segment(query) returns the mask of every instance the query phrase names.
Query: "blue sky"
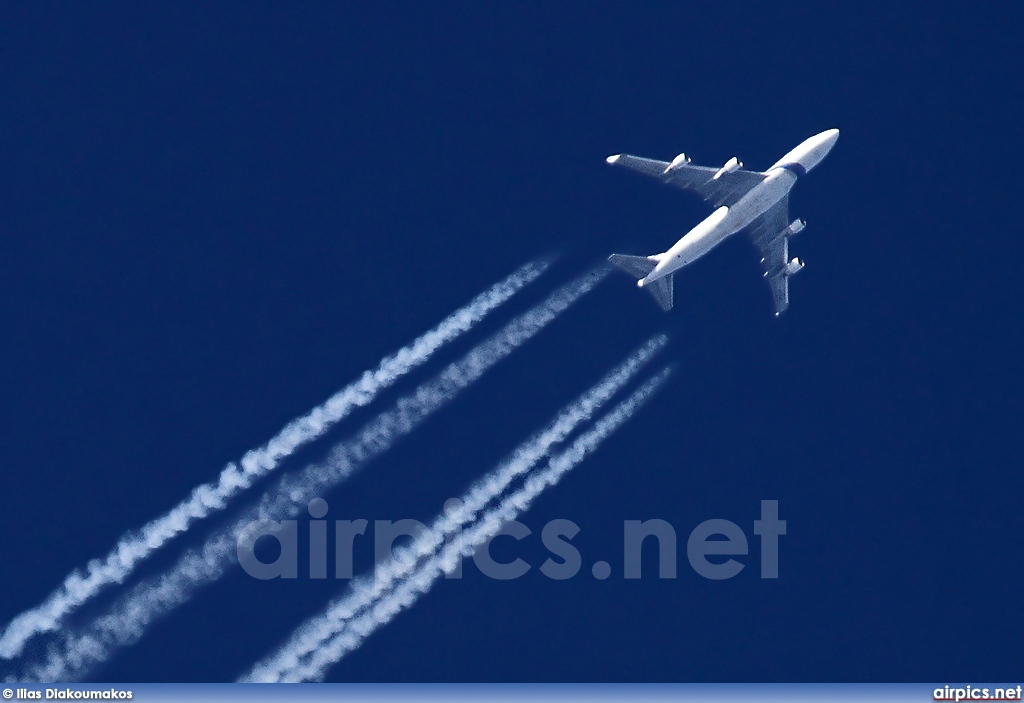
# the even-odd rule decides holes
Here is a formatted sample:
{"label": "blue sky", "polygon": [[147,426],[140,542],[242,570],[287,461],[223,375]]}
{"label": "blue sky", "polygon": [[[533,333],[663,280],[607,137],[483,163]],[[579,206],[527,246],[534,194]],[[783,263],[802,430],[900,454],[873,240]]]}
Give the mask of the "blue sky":
{"label": "blue sky", "polygon": [[[843,134],[831,156],[792,192],[790,213],[809,222],[790,250],[808,263],[791,285],[792,308],[777,321],[752,248],[738,236],[676,278],[676,309],[666,316],[618,273],[328,499],[331,519],[426,519],[644,340],[663,331],[676,372],[668,386],[635,419],[523,516],[535,537],[494,550],[539,565],[548,554],[536,535],[551,518],[572,519],[585,566],[578,577],[557,583],[537,573],[498,583],[467,566],[464,579],[444,583],[329,672],[334,681],[876,681],[994,679],[1018,674],[1024,480],[1021,476],[1022,240],[1020,7],[939,2],[916,8],[892,3],[732,5],[673,4],[343,5],[308,3],[5,5],[0,14],[0,376],[3,391],[0,622],[38,603],[74,568],[106,553],[122,534],[170,508],[196,486],[516,267],[540,256],[558,255],[546,276],[425,369],[286,464],[296,471],[552,289],[615,252],[647,254],[665,249],[708,212],[698,198],[607,167],[603,158],[618,151],[666,159],[682,151],[711,166],[737,155],[750,168],[765,168],[802,139],[833,126]],[[342,589],[335,581],[257,581],[237,572],[202,593],[91,675],[101,680],[231,681]],[[728,581],[707,581],[685,566],[685,538],[698,523],[716,517],[737,523],[752,542],[744,571]],[[660,581],[652,547],[641,580],[622,579],[622,522],[655,517],[679,532],[679,577]],[[758,579],[753,521],[768,498],[788,523],[777,582]],[[217,526],[217,520],[158,553],[132,580],[153,578]],[[70,619],[79,629],[115,602],[111,592]],[[596,560],[610,562],[613,576],[601,582],[589,574]]]}

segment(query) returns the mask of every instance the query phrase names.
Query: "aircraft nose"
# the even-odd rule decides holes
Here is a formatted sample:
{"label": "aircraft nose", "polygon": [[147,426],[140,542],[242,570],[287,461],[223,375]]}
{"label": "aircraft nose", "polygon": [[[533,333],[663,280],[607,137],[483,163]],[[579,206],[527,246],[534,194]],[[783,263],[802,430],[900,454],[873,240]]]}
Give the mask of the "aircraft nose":
{"label": "aircraft nose", "polygon": [[831,149],[839,138],[840,132],[838,129],[833,128],[822,133],[823,140],[821,140],[827,151]]}

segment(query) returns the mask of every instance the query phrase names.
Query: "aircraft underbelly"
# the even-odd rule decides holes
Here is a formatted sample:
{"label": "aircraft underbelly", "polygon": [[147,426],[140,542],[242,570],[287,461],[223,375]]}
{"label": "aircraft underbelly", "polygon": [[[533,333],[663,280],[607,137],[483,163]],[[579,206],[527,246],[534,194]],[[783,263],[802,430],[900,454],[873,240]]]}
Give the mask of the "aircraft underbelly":
{"label": "aircraft underbelly", "polygon": [[796,176],[789,171],[781,170],[772,174],[761,184],[753,189],[730,208],[729,215],[722,224],[727,226],[730,230],[729,235],[737,232],[750,224],[789,193],[796,180]]}
{"label": "aircraft underbelly", "polygon": [[707,253],[711,250],[732,233],[726,221],[724,221],[716,227],[701,234],[685,244],[681,249],[680,254],[683,265],[690,263]]}
{"label": "aircraft underbelly", "polygon": [[785,196],[795,183],[796,178],[791,172],[780,170],[758,185],[731,207],[721,207],[681,239],[663,255],[657,267],[646,279],[651,282],[666,276],[704,256],[726,238],[747,226]]}

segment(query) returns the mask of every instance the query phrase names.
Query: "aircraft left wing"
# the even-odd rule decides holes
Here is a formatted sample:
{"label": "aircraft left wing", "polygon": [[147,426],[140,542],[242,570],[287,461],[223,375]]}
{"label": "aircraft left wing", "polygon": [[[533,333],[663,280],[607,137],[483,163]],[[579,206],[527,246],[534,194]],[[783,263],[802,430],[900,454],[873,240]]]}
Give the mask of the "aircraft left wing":
{"label": "aircraft left wing", "polygon": [[761,264],[773,295],[776,316],[780,315],[789,305],[788,279],[791,274],[786,268],[789,264],[788,253],[789,218],[788,213],[788,194],[748,226],[748,233],[752,242],[761,253]]}
{"label": "aircraft left wing", "polygon": [[[729,170],[694,165],[682,154],[672,162],[667,162],[624,154],[608,157],[607,162],[613,165],[621,166],[657,179],[664,183],[695,192],[716,208],[723,205],[732,206],[748,192],[764,180],[765,174],[741,169]],[[720,174],[716,180],[715,174]]]}

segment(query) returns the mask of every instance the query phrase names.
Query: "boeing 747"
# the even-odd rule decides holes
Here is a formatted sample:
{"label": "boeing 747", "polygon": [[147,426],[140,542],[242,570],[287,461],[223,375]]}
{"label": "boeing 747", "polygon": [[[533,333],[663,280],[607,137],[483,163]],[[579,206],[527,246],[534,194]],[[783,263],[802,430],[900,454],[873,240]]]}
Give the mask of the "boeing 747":
{"label": "boeing 747", "polygon": [[795,182],[816,166],[831,151],[839,136],[839,129],[830,129],[804,141],[764,172],[746,171],[735,156],[719,168],[692,165],[685,153],[668,162],[622,154],[607,157],[607,162],[651,176],[667,184],[694,191],[717,209],[664,253],[646,257],[614,254],[608,258],[611,263],[639,279],[637,285],[649,291],[661,308],[667,312],[673,307],[673,273],[704,255],[728,237],[746,228],[753,243],[761,253],[761,265],[773,295],[776,317],[789,306],[788,280],[805,266],[799,258],[788,259],[788,239],[806,227],[802,220],[789,221],[788,196]]}

